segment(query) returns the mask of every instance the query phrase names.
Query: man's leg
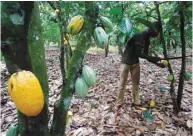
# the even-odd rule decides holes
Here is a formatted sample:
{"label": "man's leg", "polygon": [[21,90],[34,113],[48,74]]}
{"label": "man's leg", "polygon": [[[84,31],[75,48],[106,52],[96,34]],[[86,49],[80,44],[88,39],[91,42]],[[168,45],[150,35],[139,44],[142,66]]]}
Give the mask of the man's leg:
{"label": "man's leg", "polygon": [[128,76],[129,70],[129,65],[125,64],[121,64],[120,73],[120,77],[119,88],[117,96],[117,105],[122,105],[124,97],[125,89]]}
{"label": "man's leg", "polygon": [[139,63],[137,64],[135,64],[131,66],[130,71],[132,83],[132,89],[133,103],[137,105],[141,104],[140,103],[139,90],[140,73],[140,68]]}

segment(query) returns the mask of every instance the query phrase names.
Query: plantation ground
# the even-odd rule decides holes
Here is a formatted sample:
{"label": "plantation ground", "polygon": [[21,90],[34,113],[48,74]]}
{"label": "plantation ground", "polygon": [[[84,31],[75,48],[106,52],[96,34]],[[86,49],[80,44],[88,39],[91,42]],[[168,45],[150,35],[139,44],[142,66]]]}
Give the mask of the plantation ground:
{"label": "plantation ground", "polygon": [[[94,136],[98,135],[99,136],[105,135],[110,136],[128,136],[140,134],[140,130],[146,136],[157,135],[155,136],[164,135],[168,136],[179,135],[186,136],[191,135],[192,123],[192,119],[191,115],[192,111],[191,107],[192,105],[192,81],[186,81],[185,83],[182,104],[183,111],[176,116],[172,112],[172,102],[168,90],[160,90],[160,85],[169,88],[169,84],[167,80],[167,76],[168,72],[167,69],[161,69],[145,60],[141,59],[140,61],[141,65],[141,72],[140,93],[142,102],[144,106],[148,104],[149,101],[153,99],[156,103],[156,107],[148,109],[149,114],[154,116],[154,121],[149,121],[144,118],[142,109],[137,110],[131,107],[131,82],[129,76],[126,88],[125,103],[120,111],[121,115],[116,115],[115,106],[116,95],[118,87],[119,73],[120,61],[120,57],[115,50],[111,50],[107,58],[104,57],[104,51],[93,49],[86,54],[84,64],[87,64],[95,70],[97,74],[97,82],[95,86],[89,89],[88,97],[83,100],[79,99],[75,96],[73,97],[70,110],[73,114],[68,124],[66,132],[67,136],[78,136],[83,135]],[[57,48],[46,49],[46,57],[49,81],[49,102],[50,120],[52,120],[53,108],[54,103],[59,97],[59,91],[61,88],[62,81],[59,66],[59,58],[58,56],[59,52]],[[2,132],[5,132],[10,124],[16,124],[17,122],[15,105],[10,99],[7,92],[7,87],[8,73],[3,62],[1,62],[1,128]],[[174,70],[176,79],[175,88],[177,90],[179,72],[181,64],[181,59],[170,61]],[[192,71],[192,67],[188,67],[188,71]],[[187,60],[187,66],[190,66],[190,62]],[[178,52],[175,56],[179,56]]]}

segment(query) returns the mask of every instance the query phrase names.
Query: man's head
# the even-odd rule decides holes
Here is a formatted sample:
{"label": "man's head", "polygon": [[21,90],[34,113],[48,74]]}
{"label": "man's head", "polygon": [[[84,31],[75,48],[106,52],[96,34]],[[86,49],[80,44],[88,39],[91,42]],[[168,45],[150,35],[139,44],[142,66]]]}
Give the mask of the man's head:
{"label": "man's head", "polygon": [[153,22],[151,28],[150,26],[148,30],[149,36],[153,37],[157,37],[158,36],[161,29],[161,25],[160,22],[156,21],[157,22]]}

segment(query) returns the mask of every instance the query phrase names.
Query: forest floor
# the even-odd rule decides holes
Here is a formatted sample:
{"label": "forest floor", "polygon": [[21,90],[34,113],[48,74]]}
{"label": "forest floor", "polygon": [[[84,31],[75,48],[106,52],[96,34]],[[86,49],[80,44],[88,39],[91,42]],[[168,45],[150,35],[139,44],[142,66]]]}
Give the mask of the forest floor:
{"label": "forest floor", "polygon": [[[167,79],[168,72],[166,68],[160,68],[152,64],[145,60],[140,59],[141,72],[140,91],[140,96],[144,107],[138,109],[131,107],[132,99],[130,74],[126,86],[126,90],[123,107],[120,110],[118,116],[115,108],[116,96],[118,88],[120,61],[120,55],[114,51],[110,51],[108,57],[104,57],[104,51],[100,50],[91,50],[86,53],[84,64],[88,65],[94,69],[97,75],[97,83],[91,88],[89,88],[88,96],[84,99],[78,99],[74,94],[69,111],[70,110],[73,114],[71,117],[67,126],[66,135],[69,136],[133,136],[141,135],[150,136],[187,136],[192,135],[192,81],[185,81],[182,103],[183,110],[177,116],[173,112],[173,108],[169,90],[169,83]],[[52,49],[46,50],[46,60],[49,80],[49,108],[50,116],[49,127],[51,123],[53,112],[53,107],[54,103],[59,97],[62,82],[58,56],[60,52],[54,48]],[[10,125],[11,124],[17,124],[17,114],[15,106],[8,95],[7,88],[8,73],[5,66],[4,62],[0,62],[1,72],[1,131],[3,135]],[[179,74],[181,66],[181,59],[170,61],[174,71],[175,81],[175,89],[177,92]],[[187,59],[187,71],[191,72],[192,70],[190,60]],[[147,107],[148,103],[152,100],[156,103],[156,107]],[[180,52],[176,54],[171,54],[171,56],[179,56]],[[148,116],[143,116],[148,114]]]}

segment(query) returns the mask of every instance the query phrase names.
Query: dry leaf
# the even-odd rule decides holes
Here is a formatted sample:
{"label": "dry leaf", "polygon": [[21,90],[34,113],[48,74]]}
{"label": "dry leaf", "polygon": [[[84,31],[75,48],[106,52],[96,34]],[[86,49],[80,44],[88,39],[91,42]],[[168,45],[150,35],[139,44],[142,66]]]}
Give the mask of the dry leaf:
{"label": "dry leaf", "polygon": [[[192,82],[190,81],[185,82],[182,103],[182,107],[187,111],[178,117],[171,117],[173,111],[173,107],[169,91],[160,91],[159,86],[161,85],[169,89],[169,85],[167,79],[168,69],[161,69],[145,60],[140,59],[141,74],[140,83],[140,94],[142,103],[146,103],[150,100],[154,100],[159,108],[154,108],[150,109],[142,107],[138,110],[131,108],[132,98],[132,86],[131,79],[129,74],[126,86],[126,90],[124,98],[124,103],[121,108],[119,116],[113,118],[113,114],[115,114],[112,109],[114,109],[118,88],[118,84],[120,76],[119,74],[121,57],[117,52],[109,52],[108,57],[104,57],[104,53],[102,49],[100,52],[87,53],[84,60],[84,64],[87,64],[95,70],[97,75],[97,84],[89,88],[88,96],[84,101],[73,96],[71,105],[70,106],[70,110],[73,114],[69,123],[69,125],[79,127],[84,126],[84,129],[74,130],[73,126],[68,128],[68,136],[72,136],[72,132],[79,131],[83,135],[95,136],[94,132],[98,132],[98,136],[103,135],[102,131],[108,134],[117,135],[115,128],[121,128],[124,133],[128,136],[128,134],[135,135],[133,131],[137,128],[143,128],[145,134],[150,135],[153,133],[156,135],[164,135],[169,136],[176,135],[180,124],[186,125],[191,129],[191,119],[192,103],[191,99],[192,93]],[[55,102],[59,99],[62,82],[59,60],[59,50],[55,48],[49,49],[46,48],[46,63],[48,71],[49,91],[49,111],[50,115],[49,126],[52,124],[53,107]],[[1,109],[2,114],[1,119],[1,129],[4,133],[8,128],[10,124],[17,124],[17,111],[8,94],[7,89],[7,81],[9,75],[4,62],[0,62],[1,74]],[[149,130],[146,125],[141,113],[145,110],[148,110],[151,115],[158,115],[159,118],[154,120],[159,127],[154,131],[155,126],[149,126],[153,131]],[[177,60],[172,60],[171,64],[174,71],[174,76],[178,77],[180,71],[181,59]],[[109,127],[103,127],[103,125],[110,124],[118,120],[119,122],[119,126],[109,125]],[[182,131],[180,135],[188,133],[186,131]],[[177,90],[178,86],[175,82],[175,89]],[[178,54],[171,54],[174,56],[178,56]],[[178,82],[178,78],[176,78],[176,82]]]}
{"label": "dry leaf", "polygon": [[189,128],[192,128],[192,121],[191,120],[187,120],[187,123],[186,123]]}

